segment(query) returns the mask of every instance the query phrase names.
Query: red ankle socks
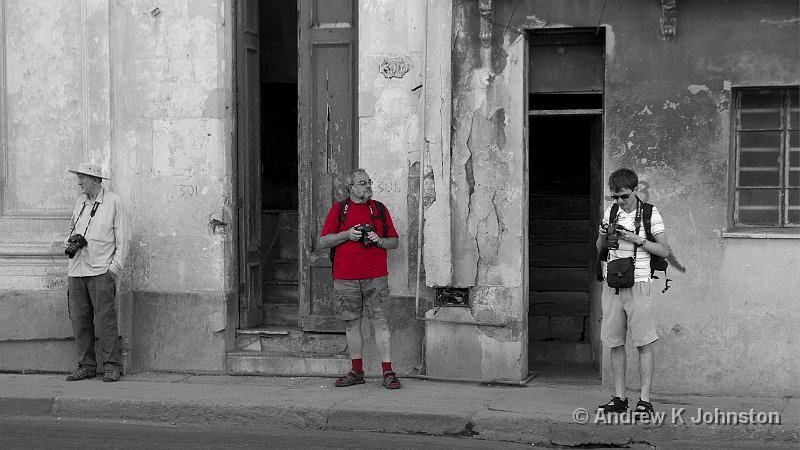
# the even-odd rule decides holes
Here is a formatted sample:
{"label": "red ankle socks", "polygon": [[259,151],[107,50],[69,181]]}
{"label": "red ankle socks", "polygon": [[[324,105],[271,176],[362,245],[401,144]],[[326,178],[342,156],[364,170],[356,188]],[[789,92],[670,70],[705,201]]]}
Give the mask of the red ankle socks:
{"label": "red ankle socks", "polygon": [[357,373],[363,373],[363,365],[362,367],[363,362],[362,358],[357,358],[359,359],[352,359],[352,370]]}
{"label": "red ankle socks", "polygon": [[382,370],[384,373],[392,370],[391,362],[381,362]]}

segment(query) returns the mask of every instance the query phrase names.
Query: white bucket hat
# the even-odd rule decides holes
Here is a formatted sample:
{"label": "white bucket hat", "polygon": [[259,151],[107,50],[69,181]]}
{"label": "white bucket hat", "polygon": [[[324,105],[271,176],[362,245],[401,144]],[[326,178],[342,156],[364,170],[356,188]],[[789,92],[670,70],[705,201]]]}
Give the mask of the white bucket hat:
{"label": "white bucket hat", "polygon": [[102,171],[100,166],[95,164],[87,163],[81,163],[77,169],[68,169],[69,172],[77,174],[82,174],[100,178],[105,179],[110,179],[110,178],[102,176]]}

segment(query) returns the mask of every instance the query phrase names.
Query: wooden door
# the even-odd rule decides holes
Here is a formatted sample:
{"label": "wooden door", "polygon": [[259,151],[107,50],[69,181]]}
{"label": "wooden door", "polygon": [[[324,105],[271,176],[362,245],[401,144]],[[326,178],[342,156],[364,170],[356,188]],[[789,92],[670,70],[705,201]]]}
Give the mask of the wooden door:
{"label": "wooden door", "polygon": [[258,0],[242,0],[234,3],[236,9],[236,99],[238,186],[237,202],[239,226],[240,272],[239,299],[240,328],[245,329],[260,325],[263,321],[262,289],[261,238],[261,175],[260,102],[260,71],[258,5]]}
{"label": "wooden door", "polygon": [[356,0],[299,0],[298,24],[300,64],[299,69],[299,160],[300,168],[298,226],[300,245],[299,293],[300,301],[300,324],[305,331],[343,331],[343,323],[333,316],[333,286],[329,251],[316,249],[316,241],[329,210],[333,203],[346,197],[345,175],[357,165],[355,105],[356,79]]}

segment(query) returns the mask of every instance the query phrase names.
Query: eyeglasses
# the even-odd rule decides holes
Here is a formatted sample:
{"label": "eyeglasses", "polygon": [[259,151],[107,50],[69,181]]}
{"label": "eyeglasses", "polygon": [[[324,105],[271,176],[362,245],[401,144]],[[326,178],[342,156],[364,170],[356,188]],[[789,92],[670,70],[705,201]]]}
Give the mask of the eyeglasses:
{"label": "eyeglasses", "polygon": [[627,200],[630,196],[632,193],[631,191],[631,193],[619,195],[616,195],[612,194],[611,197],[613,200],[624,199],[622,200]]}
{"label": "eyeglasses", "polygon": [[353,186],[357,184],[361,186],[370,186],[374,183],[373,182],[372,180],[363,180],[352,184],[350,185]]}

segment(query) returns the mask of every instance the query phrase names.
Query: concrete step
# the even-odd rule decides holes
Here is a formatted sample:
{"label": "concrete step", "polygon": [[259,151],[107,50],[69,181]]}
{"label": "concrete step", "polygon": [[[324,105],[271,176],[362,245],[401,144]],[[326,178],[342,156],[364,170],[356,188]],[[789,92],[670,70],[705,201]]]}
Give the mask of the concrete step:
{"label": "concrete step", "polygon": [[281,303],[265,303],[263,304],[264,316],[264,323],[271,325],[289,325],[293,326],[298,324],[299,318],[299,307],[297,304]]}
{"label": "concrete step", "polygon": [[536,363],[559,363],[582,364],[587,364],[592,362],[592,351],[591,344],[587,342],[551,341],[531,340],[529,343],[529,361],[531,364]]}
{"label": "concrete step", "polygon": [[298,261],[295,259],[274,259],[274,279],[282,281],[298,281]]}
{"label": "concrete step", "polygon": [[278,226],[282,228],[291,228],[296,230],[298,227],[298,212],[295,210],[284,210],[279,212],[278,222]]}
{"label": "concrete step", "polygon": [[347,354],[347,342],[344,334],[332,333],[323,333],[303,332],[296,324],[283,326],[277,325],[266,325],[244,330],[236,330],[236,347],[241,350],[263,352],[286,352],[298,354],[302,353],[309,354]]}
{"label": "concrete step", "polygon": [[301,352],[315,354],[336,354],[347,355],[347,342],[344,334],[302,332],[298,331],[293,331],[286,335],[265,335],[261,337],[261,345],[262,351],[286,351],[296,353]]}
{"label": "concrete step", "polygon": [[301,332],[301,328],[296,324],[292,325],[263,325],[247,329],[238,329],[235,333],[235,344],[237,350],[261,352],[261,344],[261,337],[272,335],[287,335],[292,332]]}
{"label": "concrete step", "polygon": [[546,316],[528,315],[530,335],[533,340],[548,340],[582,342],[588,338],[588,316]]}
{"label": "concrete step", "polygon": [[265,304],[269,303],[298,304],[298,282],[295,280],[266,280],[263,284],[263,299]]}
{"label": "concrete step", "polygon": [[226,354],[226,370],[235,374],[251,374],[285,376],[328,376],[346,373],[351,367],[351,362],[347,354],[324,354],[284,352],[271,351],[265,352],[243,351],[235,351]]}
{"label": "concrete step", "polygon": [[275,244],[277,247],[278,253],[278,257],[282,259],[289,259],[294,260],[298,259],[299,251],[298,230],[295,228],[283,228],[283,227],[278,230],[279,235]]}

